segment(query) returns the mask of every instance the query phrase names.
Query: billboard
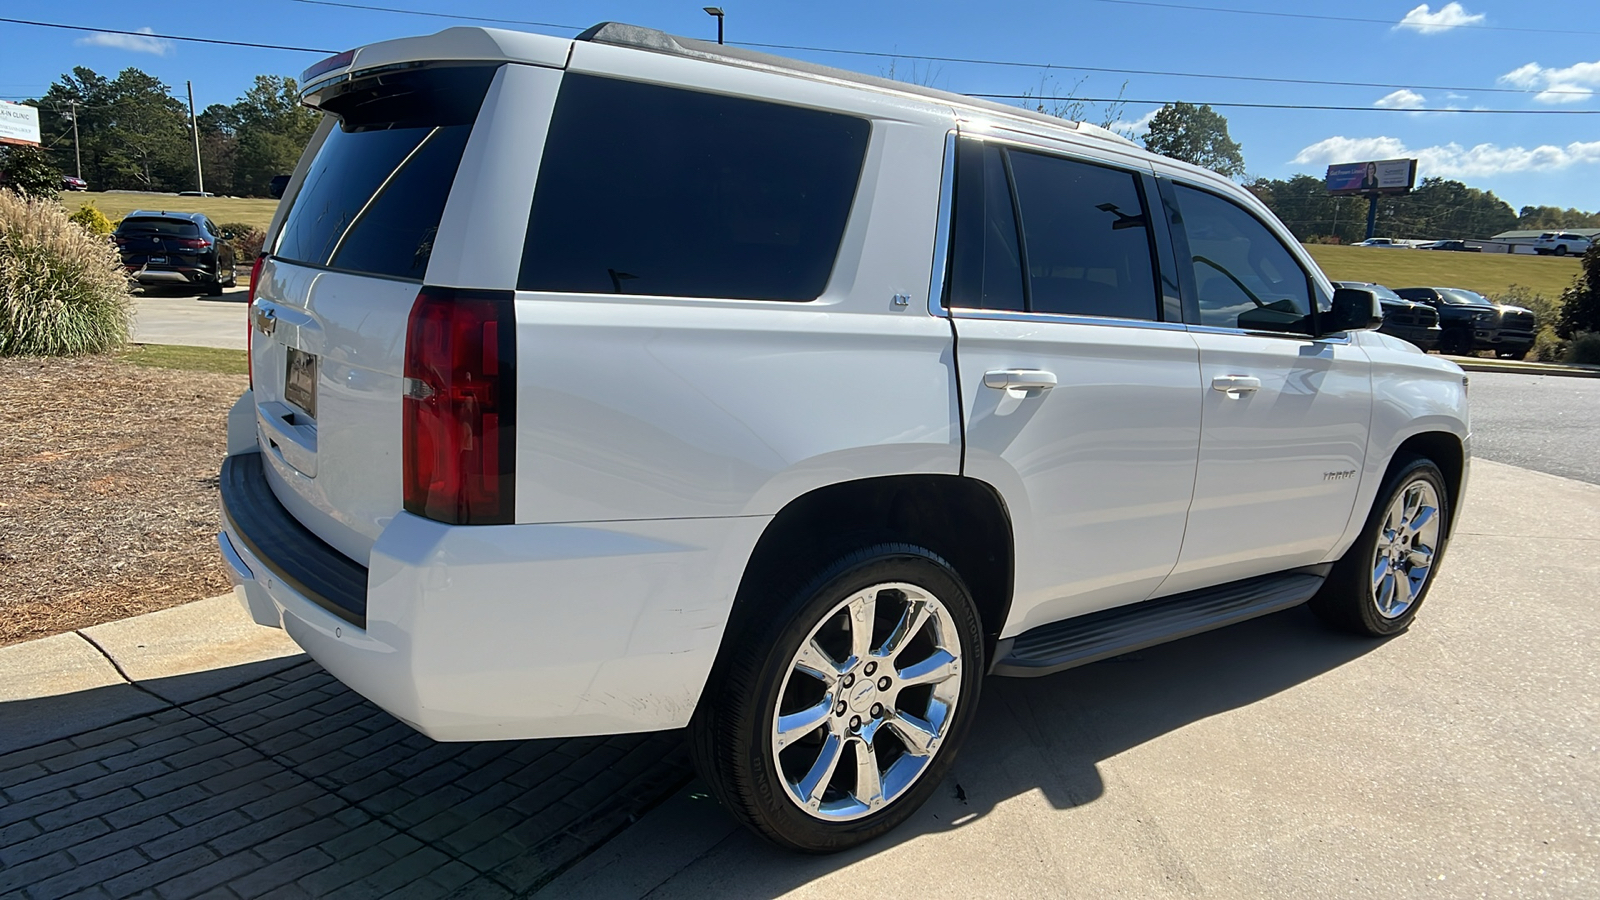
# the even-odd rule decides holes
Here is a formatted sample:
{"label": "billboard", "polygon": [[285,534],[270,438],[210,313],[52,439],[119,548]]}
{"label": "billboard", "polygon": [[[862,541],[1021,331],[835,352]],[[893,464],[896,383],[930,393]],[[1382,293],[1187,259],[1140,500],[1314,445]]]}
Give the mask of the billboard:
{"label": "billboard", "polygon": [[1327,170],[1326,185],[1330,194],[1340,195],[1359,194],[1402,194],[1410,192],[1415,183],[1416,159],[1398,159],[1330,165]]}
{"label": "billboard", "polygon": [[41,143],[39,112],[37,108],[7,101],[0,101],[0,143],[19,144],[36,146]]}

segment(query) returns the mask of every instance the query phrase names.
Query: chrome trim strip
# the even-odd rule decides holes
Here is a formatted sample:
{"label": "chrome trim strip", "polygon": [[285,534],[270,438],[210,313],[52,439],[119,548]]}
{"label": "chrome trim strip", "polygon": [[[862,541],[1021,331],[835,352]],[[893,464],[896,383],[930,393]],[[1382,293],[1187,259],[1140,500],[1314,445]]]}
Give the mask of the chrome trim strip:
{"label": "chrome trim strip", "polygon": [[948,317],[948,312],[944,309],[942,301],[944,295],[949,262],[949,246],[952,227],[953,205],[953,186],[956,156],[957,131],[951,128],[947,133],[939,199],[928,303],[930,314],[941,317]]}
{"label": "chrome trim strip", "polygon": [[1205,334],[1228,334],[1333,344],[1347,344],[1351,342],[1351,336],[1345,332],[1316,337],[1310,335],[1229,328],[1215,326],[1187,325],[1185,329],[1192,333]]}
{"label": "chrome trim strip", "polygon": [[949,311],[955,318],[1042,323],[1040,322],[1171,331],[1183,331],[1187,327],[1183,323],[1104,317],[1096,317],[1014,311],[958,308]]}

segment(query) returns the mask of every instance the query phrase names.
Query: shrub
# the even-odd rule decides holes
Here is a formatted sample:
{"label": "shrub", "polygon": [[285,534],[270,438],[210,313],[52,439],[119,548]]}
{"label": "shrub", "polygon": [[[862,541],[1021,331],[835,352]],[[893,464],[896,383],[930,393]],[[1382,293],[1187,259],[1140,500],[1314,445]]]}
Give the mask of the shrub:
{"label": "shrub", "polygon": [[27,355],[66,355],[108,351],[126,343],[132,311],[126,280],[117,250],[105,239],[95,237],[71,222],[63,209],[53,200],[28,199],[8,190],[0,190],[0,356]]}
{"label": "shrub", "polygon": [[233,235],[231,242],[235,251],[236,263],[250,263],[259,255],[265,238],[265,232],[247,223],[221,223],[219,227],[225,232]]}
{"label": "shrub", "polygon": [[77,224],[90,234],[99,237],[104,237],[111,234],[115,228],[115,223],[90,202],[81,205],[78,210],[69,216],[69,220]]}
{"label": "shrub", "polygon": [[1582,333],[1573,338],[1568,349],[1565,361],[1569,363],[1592,365],[1600,365],[1600,333]]}
{"label": "shrub", "polygon": [[1568,347],[1568,343],[1559,337],[1551,325],[1543,325],[1536,333],[1534,342],[1529,352],[1529,356],[1535,360],[1548,363],[1561,362],[1565,357]]}
{"label": "shrub", "polygon": [[60,189],[62,174],[59,169],[52,165],[44,151],[38,147],[14,145],[0,148],[0,171],[4,177],[0,182],[12,190],[26,197],[43,198],[54,198]]}
{"label": "shrub", "polygon": [[1582,271],[1562,296],[1562,307],[1556,330],[1561,336],[1571,338],[1581,333],[1600,332],[1600,243],[1596,243],[1582,257]]}

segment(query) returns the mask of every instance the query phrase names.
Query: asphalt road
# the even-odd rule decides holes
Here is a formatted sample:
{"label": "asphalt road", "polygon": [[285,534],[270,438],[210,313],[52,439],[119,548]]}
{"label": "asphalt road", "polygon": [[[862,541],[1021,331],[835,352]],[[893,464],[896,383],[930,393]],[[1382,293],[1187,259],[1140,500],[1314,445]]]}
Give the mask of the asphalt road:
{"label": "asphalt road", "polygon": [[1474,456],[1600,485],[1600,379],[1474,372],[1469,377]]}

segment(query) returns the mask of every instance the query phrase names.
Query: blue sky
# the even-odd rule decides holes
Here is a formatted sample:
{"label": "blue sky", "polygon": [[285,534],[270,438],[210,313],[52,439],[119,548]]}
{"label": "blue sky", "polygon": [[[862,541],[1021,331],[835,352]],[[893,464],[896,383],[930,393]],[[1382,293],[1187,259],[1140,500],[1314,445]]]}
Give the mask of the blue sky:
{"label": "blue sky", "polygon": [[[1552,205],[1600,211],[1600,115],[1496,115],[1448,110],[1600,111],[1600,4],[1589,0],[1548,4],[1479,0],[1426,5],[1400,0],[1280,3],[1269,0],[1072,0],[1068,2],[761,2],[725,1],[728,40],[898,53],[1217,75],[1384,83],[1390,87],[1335,87],[1155,75],[1090,73],[947,62],[897,61],[894,72],[953,91],[1004,94],[1075,91],[1083,97],[1125,96],[1140,99],[1360,107],[1355,111],[1220,108],[1243,149],[1250,176],[1320,175],[1329,162],[1416,156],[1423,176],[1439,175],[1491,190],[1513,205]],[[181,90],[184,80],[194,80],[197,106],[234,100],[259,72],[297,76],[318,54],[224,47],[0,24],[0,98],[34,97],[75,64],[109,75],[135,65]],[[448,27],[447,19],[321,6],[297,0],[259,0],[225,7],[195,6],[192,15],[175,15],[176,7],[97,0],[7,0],[4,17],[59,23],[333,49]],[[462,0],[433,5],[416,0],[349,0],[359,4],[546,22],[573,28],[506,26],[566,36],[599,20],[625,21],[693,36],[714,37],[715,23],[697,3]],[[888,74],[890,60],[828,53],[774,51],[874,74]],[[1129,129],[1155,106],[1129,104],[1122,118]],[[1431,112],[1378,111],[1385,106],[1426,107]],[[1202,10],[1200,5],[1269,15]],[[1561,21],[1531,11],[1562,11]]]}

